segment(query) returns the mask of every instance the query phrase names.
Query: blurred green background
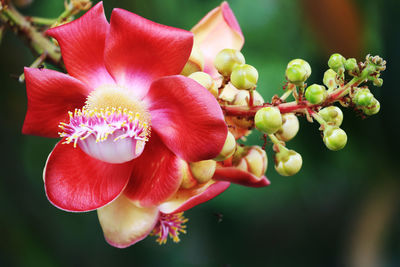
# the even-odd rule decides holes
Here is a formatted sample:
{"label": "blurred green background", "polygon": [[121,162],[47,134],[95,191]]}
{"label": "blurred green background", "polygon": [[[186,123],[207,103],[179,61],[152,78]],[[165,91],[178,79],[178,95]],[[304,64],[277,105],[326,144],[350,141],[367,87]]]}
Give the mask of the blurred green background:
{"label": "blurred green background", "polygon": [[[314,71],[308,83],[321,82],[330,53],[337,52],[361,59],[368,53],[381,55],[388,61],[388,69],[383,73],[384,83],[383,88],[373,88],[373,92],[381,103],[381,113],[364,120],[350,110],[345,110],[343,127],[349,136],[348,145],[340,152],[329,152],[323,144],[316,124],[309,124],[302,118],[299,135],[287,145],[302,154],[304,163],[302,171],[294,177],[280,177],[273,169],[272,153],[268,148],[269,166],[267,174],[272,183],[270,187],[259,189],[241,187],[233,185],[221,196],[186,213],[189,219],[188,232],[177,245],[170,241],[164,246],[159,246],[152,236],[131,247],[122,250],[109,246],[104,240],[95,212],[78,214],[64,212],[52,206],[47,200],[43,189],[42,172],[47,156],[57,140],[22,135],[21,130],[26,110],[26,94],[24,85],[18,83],[14,77],[23,72],[23,66],[30,65],[34,58],[21,41],[10,32],[5,35],[0,46],[0,123],[1,127],[0,214],[0,266],[363,266],[400,266],[399,149],[398,105],[399,91],[396,82],[400,73],[396,60],[400,60],[400,36],[398,20],[400,5],[399,0],[334,0],[251,0],[230,0],[230,4],[237,17],[246,39],[243,51],[248,63],[254,65],[260,72],[259,90],[266,100],[281,92],[286,64],[290,59],[300,57],[310,62]],[[205,0],[104,0],[108,18],[113,7],[123,8],[160,23],[182,28],[189,29],[221,1]],[[55,18],[63,9],[63,0],[36,0],[28,7],[20,10],[25,14]],[[263,144],[258,134],[250,136],[249,143]]]}

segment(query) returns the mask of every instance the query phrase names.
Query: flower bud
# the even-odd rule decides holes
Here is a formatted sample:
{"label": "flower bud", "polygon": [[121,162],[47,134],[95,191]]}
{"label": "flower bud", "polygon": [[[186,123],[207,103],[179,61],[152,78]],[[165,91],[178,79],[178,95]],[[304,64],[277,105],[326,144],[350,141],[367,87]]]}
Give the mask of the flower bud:
{"label": "flower bud", "polygon": [[253,146],[251,147],[244,147],[246,148],[241,147],[241,151],[240,151],[233,157],[235,158],[233,163],[235,167],[244,171],[249,172],[258,177],[261,177],[266,172],[268,162],[266,153],[263,149],[258,146]]}
{"label": "flower bud", "polygon": [[185,65],[181,73],[181,74],[185,76],[189,76],[192,73],[196,72],[203,71],[204,67],[204,57],[202,52],[196,43],[194,43],[193,46],[188,62]]}
{"label": "flower bud", "polygon": [[357,105],[362,106],[367,106],[371,104],[374,98],[373,94],[370,93],[369,89],[358,89],[353,98],[353,100]]}
{"label": "flower bud", "polygon": [[222,161],[227,159],[231,157],[234,153],[236,148],[236,141],[234,136],[228,131],[227,137],[223,147],[220,153],[214,160],[218,161]]}
{"label": "flower bud", "polygon": [[381,87],[383,84],[383,79],[379,78],[377,78],[373,80],[373,84],[378,87]]}
{"label": "flower bud", "polygon": [[356,70],[358,66],[357,64],[357,60],[354,58],[350,58],[346,60],[344,64],[345,69],[351,71]]}
{"label": "flower bud", "polygon": [[194,187],[196,184],[197,186],[197,181],[193,176],[189,168],[188,162],[181,160],[181,171],[182,175],[181,188],[188,189]]}
{"label": "flower bud", "polygon": [[335,106],[331,106],[323,108],[319,111],[319,115],[330,125],[339,127],[342,123],[343,119],[343,113],[339,107]]}
{"label": "flower bud", "polygon": [[362,108],[363,112],[367,115],[369,116],[374,115],[378,113],[380,109],[380,105],[379,101],[374,98],[372,102],[369,106],[365,107]]}
{"label": "flower bud", "polygon": [[345,131],[338,127],[334,127],[330,126],[332,127],[327,127],[324,131],[324,135],[323,140],[328,149],[335,151],[342,149],[346,145],[347,141],[347,135]]}
{"label": "flower bud", "polygon": [[320,104],[324,102],[327,96],[327,92],[324,86],[316,84],[312,84],[314,85],[309,86],[306,90],[305,96],[308,101],[312,104]]}
{"label": "flower bud", "polygon": [[200,84],[204,87],[216,97],[218,96],[218,89],[217,89],[213,80],[210,75],[204,72],[195,72],[191,74],[188,77],[194,80]]}
{"label": "flower bud", "polygon": [[[250,92],[247,90],[239,90],[239,92],[237,93],[233,102],[233,106],[234,105],[248,106],[248,102],[250,98]],[[264,102],[264,100],[262,96],[258,92],[254,90],[253,93],[253,97],[254,105],[262,105]]]}
{"label": "flower bud", "polygon": [[311,74],[311,68],[309,64],[305,60],[299,59],[294,59],[288,63],[286,70],[286,77],[288,81],[295,84],[299,84],[304,82],[308,79]]}
{"label": "flower bud", "polygon": [[224,49],[218,53],[214,61],[214,65],[215,67],[221,75],[225,76],[229,76],[231,74],[234,67],[239,64],[240,65],[245,63],[245,59],[243,55],[240,51],[233,49]]}
{"label": "flower bud", "polygon": [[328,69],[324,74],[323,81],[324,85],[328,87],[329,88],[335,88],[337,87],[336,78],[337,73],[331,69]]}
{"label": "flower bud", "polygon": [[297,117],[297,116],[292,113],[287,113],[282,115],[282,121],[283,123],[281,128],[275,133],[276,137],[285,142],[289,141],[295,137],[299,129],[299,121]]}
{"label": "flower bud", "polygon": [[233,69],[230,77],[231,81],[231,82],[236,88],[240,89],[244,89],[248,90],[253,88],[256,86],[258,79],[258,71],[253,66],[246,64],[242,64],[240,65],[236,65]]}
{"label": "flower bud", "polygon": [[272,134],[279,130],[282,126],[282,117],[279,108],[275,107],[264,107],[257,111],[254,119],[256,128],[261,131],[268,134]]}
{"label": "flower bud", "polygon": [[328,61],[328,66],[336,72],[340,69],[338,68],[344,67],[344,66],[346,59],[341,55],[337,53],[333,54],[332,54]]}
{"label": "flower bud", "polygon": [[216,161],[212,160],[202,160],[204,161],[192,162],[189,164],[191,173],[198,183],[205,183],[209,181],[213,177],[216,167]]}
{"label": "flower bud", "polygon": [[302,158],[300,154],[293,150],[281,149],[275,156],[275,169],[280,175],[285,176],[291,176],[297,173],[301,169],[302,165]]}

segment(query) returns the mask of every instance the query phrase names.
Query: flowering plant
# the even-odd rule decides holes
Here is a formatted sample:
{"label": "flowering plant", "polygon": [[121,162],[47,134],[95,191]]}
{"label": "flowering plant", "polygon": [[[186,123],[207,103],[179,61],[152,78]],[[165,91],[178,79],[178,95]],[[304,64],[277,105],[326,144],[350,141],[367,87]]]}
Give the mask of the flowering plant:
{"label": "flowering plant", "polygon": [[[10,3],[1,2],[1,19],[15,27],[28,25],[31,44],[41,55],[19,79],[26,80],[28,107],[22,133],[62,138],[48,157],[44,172],[45,189],[49,201],[60,209],[77,212],[96,210],[107,241],[117,247],[125,247],[133,244],[150,234],[157,235],[159,244],[165,243],[169,235],[174,241],[179,241],[179,233],[185,231],[183,212],[222,193],[232,183],[254,187],[263,187],[271,184],[264,175],[267,168],[267,157],[264,148],[268,137],[274,145],[276,171],[283,176],[295,175],[302,168],[301,154],[286,148],[286,142],[292,139],[299,130],[298,115],[305,116],[311,123],[314,119],[320,124],[324,142],[330,150],[340,150],[347,144],[347,135],[340,127],[343,117],[341,110],[332,104],[338,102],[345,107],[352,107],[367,115],[377,114],[380,105],[363,82],[372,81],[375,86],[382,86],[380,72],[384,70],[386,62],[378,57],[367,56],[365,62],[345,58],[339,54],[333,54],[328,62],[330,68],[324,73],[323,84],[307,86],[306,81],[311,74],[311,66],[302,59],[294,59],[287,65],[285,90],[282,96],[275,95],[269,103],[256,91],[258,76],[257,68],[245,63],[245,57],[240,51],[244,42],[242,31],[229,5],[225,2],[207,14],[190,32],[158,24],[121,9],[114,9],[109,22],[105,19],[102,3],[97,4],[78,19],[70,21],[73,15],[92,6],[90,1],[73,1],[67,3],[65,12],[55,21],[35,20],[28,21],[16,11]],[[263,146],[246,146],[236,142],[255,129],[262,131],[265,141]],[[39,67],[46,60],[67,70],[67,74]],[[38,34],[37,24],[45,24],[47,37]],[[294,102],[285,101],[292,95]]]}

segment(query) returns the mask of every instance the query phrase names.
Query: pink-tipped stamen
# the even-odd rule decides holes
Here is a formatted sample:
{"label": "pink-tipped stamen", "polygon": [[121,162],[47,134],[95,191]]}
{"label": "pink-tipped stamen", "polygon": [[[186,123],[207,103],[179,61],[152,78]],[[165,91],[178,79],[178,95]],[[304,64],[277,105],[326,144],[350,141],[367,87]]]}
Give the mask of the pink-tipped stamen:
{"label": "pink-tipped stamen", "polygon": [[82,110],[76,109],[74,113],[69,112],[70,121],[68,124],[61,122],[59,128],[64,131],[59,133],[60,137],[65,138],[64,144],[68,144],[73,143],[75,148],[79,140],[84,140],[90,136],[95,136],[96,143],[105,141],[108,137],[118,130],[120,134],[114,137],[114,141],[116,141],[127,138],[133,138],[139,141],[148,141],[148,134],[149,130],[146,122],[139,122],[140,114],[129,111],[126,109],[118,108],[94,110],[87,110],[84,106]]}
{"label": "pink-tipped stamen", "polygon": [[161,213],[159,217],[159,221],[153,230],[151,234],[153,236],[157,236],[156,241],[161,245],[166,243],[169,236],[175,243],[180,242],[179,234],[181,233],[186,234],[186,227],[185,223],[189,220],[183,216],[183,212],[179,212],[181,213],[167,214]]}

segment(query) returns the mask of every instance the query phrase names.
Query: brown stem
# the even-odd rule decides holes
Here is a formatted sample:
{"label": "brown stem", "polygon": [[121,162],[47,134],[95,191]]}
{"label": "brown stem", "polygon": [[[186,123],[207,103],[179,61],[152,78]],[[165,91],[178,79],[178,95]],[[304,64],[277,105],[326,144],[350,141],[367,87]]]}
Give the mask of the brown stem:
{"label": "brown stem", "polygon": [[55,65],[63,68],[63,64],[61,58],[59,47],[57,46],[48,38],[41,32],[36,29],[27,19],[14,8],[12,4],[2,0],[0,7],[0,21],[5,24],[23,39],[24,39],[31,50],[37,56],[45,54],[47,55],[46,60]]}

